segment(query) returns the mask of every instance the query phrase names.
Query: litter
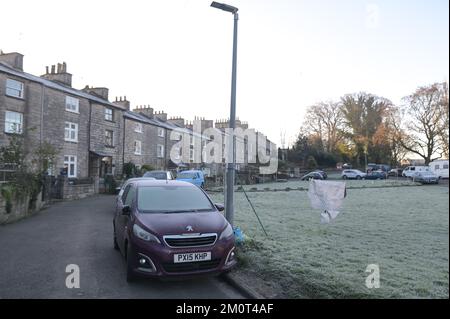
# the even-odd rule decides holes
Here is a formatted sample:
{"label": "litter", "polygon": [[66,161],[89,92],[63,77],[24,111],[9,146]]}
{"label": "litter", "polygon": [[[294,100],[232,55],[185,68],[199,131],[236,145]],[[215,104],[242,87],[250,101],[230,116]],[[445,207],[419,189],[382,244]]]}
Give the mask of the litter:
{"label": "litter", "polygon": [[332,220],[336,218],[342,205],[343,200],[346,196],[346,184],[343,182],[333,182],[317,180],[311,180],[309,186],[308,195],[312,208],[321,210],[321,223],[327,224]]}

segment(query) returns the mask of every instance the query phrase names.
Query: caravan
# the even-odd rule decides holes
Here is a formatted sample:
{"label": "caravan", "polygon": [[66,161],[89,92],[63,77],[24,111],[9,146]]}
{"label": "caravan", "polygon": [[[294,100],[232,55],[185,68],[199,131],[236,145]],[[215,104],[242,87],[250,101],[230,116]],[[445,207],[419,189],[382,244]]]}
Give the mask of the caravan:
{"label": "caravan", "polygon": [[402,176],[408,178],[413,178],[413,175],[417,172],[421,172],[430,171],[430,168],[427,166],[409,166],[405,168],[402,173]]}
{"label": "caravan", "polygon": [[438,178],[444,178],[448,179],[449,177],[449,160],[435,160],[429,164],[430,169],[434,174],[438,176]]}

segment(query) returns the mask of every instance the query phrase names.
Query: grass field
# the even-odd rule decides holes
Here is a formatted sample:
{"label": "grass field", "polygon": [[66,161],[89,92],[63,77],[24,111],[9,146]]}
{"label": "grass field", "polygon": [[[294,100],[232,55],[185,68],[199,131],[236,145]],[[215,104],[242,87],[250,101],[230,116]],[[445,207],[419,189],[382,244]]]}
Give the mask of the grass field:
{"label": "grass field", "polygon": [[[251,240],[241,251],[241,264],[244,269],[266,280],[275,282],[281,287],[283,295],[292,298],[449,298],[449,188],[440,186],[415,186],[411,187],[365,188],[349,190],[340,215],[329,225],[320,225],[320,212],[310,208],[309,200],[305,191],[249,192],[248,196],[253,203],[269,235],[265,237],[243,193],[235,193],[235,225],[240,227]],[[370,263],[379,265],[381,288],[369,289],[365,287],[366,268]],[[259,185],[264,188],[285,187],[297,188],[301,185],[307,188],[308,182],[292,182],[292,185],[276,183],[271,185]],[[211,195],[216,202],[223,202],[223,194],[217,193]],[[363,181],[369,185],[383,185],[384,181]]]}

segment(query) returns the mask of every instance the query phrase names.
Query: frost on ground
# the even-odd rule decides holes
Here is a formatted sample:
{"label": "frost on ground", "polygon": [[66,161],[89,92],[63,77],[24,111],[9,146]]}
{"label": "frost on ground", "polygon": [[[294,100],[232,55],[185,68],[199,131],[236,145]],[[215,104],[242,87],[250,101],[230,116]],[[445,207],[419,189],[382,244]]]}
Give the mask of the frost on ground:
{"label": "frost on ground", "polygon": [[[320,225],[320,212],[311,209],[306,192],[276,192],[248,193],[270,237],[266,238],[243,193],[235,193],[235,225],[240,227],[251,239],[250,245],[244,246],[240,259],[245,270],[269,282],[275,282],[282,287],[284,296],[294,298],[449,298],[449,187],[431,186],[405,187],[349,190],[340,215],[329,225]],[[370,264],[379,265],[381,288],[369,289],[365,286],[366,268]],[[211,195],[216,202],[224,202],[221,193]]]}

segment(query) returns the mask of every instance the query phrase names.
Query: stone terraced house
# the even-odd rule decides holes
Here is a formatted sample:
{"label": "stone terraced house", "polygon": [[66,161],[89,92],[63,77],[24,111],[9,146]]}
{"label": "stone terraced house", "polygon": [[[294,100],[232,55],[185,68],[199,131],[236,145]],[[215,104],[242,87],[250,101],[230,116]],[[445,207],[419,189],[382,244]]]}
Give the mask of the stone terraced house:
{"label": "stone terraced house", "polygon": [[[5,145],[13,134],[19,134],[24,137],[25,145],[30,153],[43,142],[51,143],[58,151],[58,155],[48,174],[75,180],[98,180],[94,192],[98,192],[98,182],[110,173],[120,179],[123,175],[123,164],[131,162],[137,166],[150,165],[156,169],[167,170],[176,170],[192,168],[208,170],[209,175],[221,175],[225,169],[223,163],[215,164],[199,164],[197,160],[202,159],[198,146],[205,146],[211,137],[193,132],[193,124],[179,117],[168,118],[164,111],[155,112],[150,106],[139,106],[130,111],[130,103],[126,97],[116,98],[114,102],[109,102],[108,89],[104,87],[86,87],[80,90],[72,87],[72,74],[68,73],[66,63],[60,63],[46,68],[46,73],[38,77],[23,71],[23,55],[16,52],[6,53],[0,52],[0,146]],[[175,131],[183,137],[189,152],[185,151],[175,158],[181,163],[172,162],[170,152],[179,139],[171,140],[170,135]],[[207,128],[212,128],[223,135],[228,121],[217,121],[215,129],[213,121],[195,117],[201,128],[201,132]],[[238,121],[238,126],[247,129],[249,124]],[[237,167],[241,170],[249,160],[246,156],[244,163]],[[237,138],[237,143],[247,143],[244,139]]]}

